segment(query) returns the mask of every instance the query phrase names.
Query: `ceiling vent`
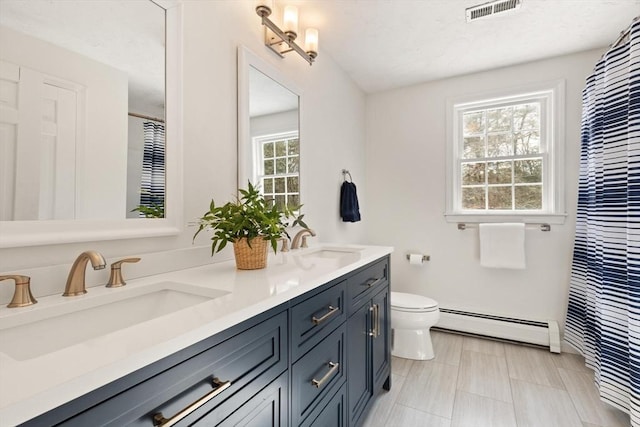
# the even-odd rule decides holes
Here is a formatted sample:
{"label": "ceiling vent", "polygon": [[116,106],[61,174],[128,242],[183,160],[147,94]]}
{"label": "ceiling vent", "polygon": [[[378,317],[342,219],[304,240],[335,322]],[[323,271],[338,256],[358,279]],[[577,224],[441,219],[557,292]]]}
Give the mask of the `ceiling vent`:
{"label": "ceiling vent", "polygon": [[498,0],[472,7],[466,9],[466,19],[468,23],[476,20],[490,17],[505,13],[505,12],[514,11],[521,7],[521,0]]}

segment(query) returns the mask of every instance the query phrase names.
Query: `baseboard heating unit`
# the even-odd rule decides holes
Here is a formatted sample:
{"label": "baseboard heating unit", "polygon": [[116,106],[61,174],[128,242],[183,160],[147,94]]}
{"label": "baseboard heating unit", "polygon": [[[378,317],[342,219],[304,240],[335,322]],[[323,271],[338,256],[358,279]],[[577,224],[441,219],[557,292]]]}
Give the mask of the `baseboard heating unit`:
{"label": "baseboard heating unit", "polygon": [[502,339],[516,342],[532,344],[548,347],[552,353],[560,353],[560,337],[558,324],[555,320],[543,321],[538,321],[498,316],[444,308],[440,307],[440,319],[433,329],[451,331],[492,338]]}

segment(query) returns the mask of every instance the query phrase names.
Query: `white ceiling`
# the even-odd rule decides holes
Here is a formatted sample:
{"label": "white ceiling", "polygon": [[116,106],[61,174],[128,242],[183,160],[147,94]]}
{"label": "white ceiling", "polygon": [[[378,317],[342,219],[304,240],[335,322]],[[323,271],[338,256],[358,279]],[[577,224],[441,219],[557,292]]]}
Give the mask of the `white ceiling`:
{"label": "white ceiling", "polygon": [[607,46],[615,40],[621,31],[627,28],[634,17],[640,15],[640,0],[523,0],[519,11],[467,24],[464,9],[487,2],[484,0],[276,0],[276,9],[272,18],[277,23],[281,22],[280,13],[276,10],[287,4],[298,5],[300,20],[300,35],[306,26],[315,26],[320,32],[319,62],[326,55],[332,57],[366,93],[370,93],[442,78],[459,75]]}

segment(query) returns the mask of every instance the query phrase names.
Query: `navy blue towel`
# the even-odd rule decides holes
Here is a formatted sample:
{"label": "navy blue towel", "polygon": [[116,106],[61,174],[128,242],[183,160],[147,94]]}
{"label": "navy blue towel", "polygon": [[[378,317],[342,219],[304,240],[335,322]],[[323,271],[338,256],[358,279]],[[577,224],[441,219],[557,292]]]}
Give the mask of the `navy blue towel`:
{"label": "navy blue towel", "polygon": [[340,200],[340,212],[343,222],[356,222],[361,220],[361,216],[359,210],[359,205],[356,190],[356,185],[352,182],[344,181],[341,187]]}

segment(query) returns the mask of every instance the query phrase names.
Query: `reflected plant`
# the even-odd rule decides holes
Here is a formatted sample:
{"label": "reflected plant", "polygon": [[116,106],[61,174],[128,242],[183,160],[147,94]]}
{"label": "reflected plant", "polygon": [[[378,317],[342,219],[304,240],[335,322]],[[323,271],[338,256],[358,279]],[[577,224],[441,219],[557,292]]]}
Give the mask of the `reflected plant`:
{"label": "reflected plant", "polygon": [[140,205],[132,210],[131,213],[136,211],[141,213],[144,218],[165,218],[165,209],[163,204],[158,204],[152,203],[151,206]]}

